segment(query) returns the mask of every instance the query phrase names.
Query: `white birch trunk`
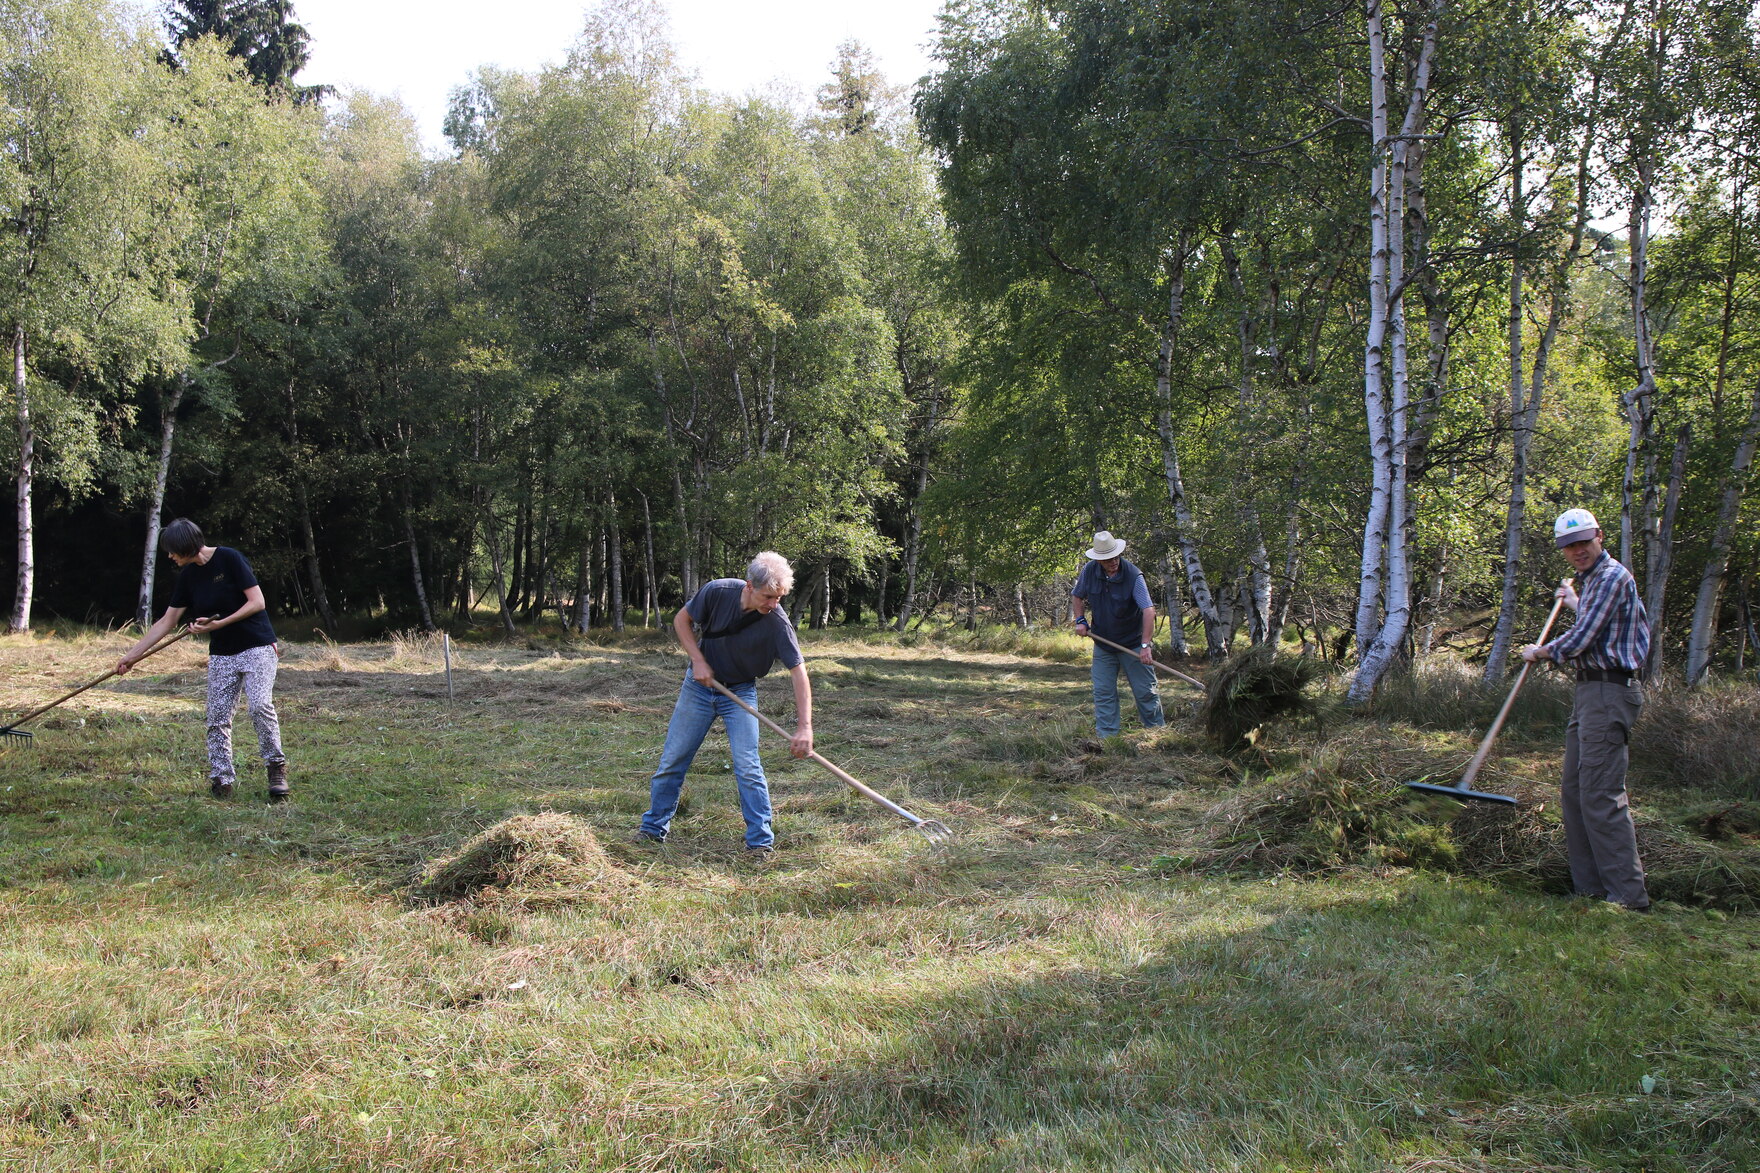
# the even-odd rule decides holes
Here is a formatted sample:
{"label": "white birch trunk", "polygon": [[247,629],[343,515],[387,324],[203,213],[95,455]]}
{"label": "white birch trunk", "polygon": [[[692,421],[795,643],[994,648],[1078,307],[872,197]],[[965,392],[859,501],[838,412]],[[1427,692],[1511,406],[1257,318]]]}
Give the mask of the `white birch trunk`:
{"label": "white birch trunk", "polygon": [[14,384],[19,438],[19,456],[16,468],[16,485],[15,513],[17,529],[15,600],[8,630],[15,634],[29,631],[34,582],[33,507],[34,436],[27,375],[26,334],[23,325],[15,325],[12,339]]}
{"label": "white birch trunk", "polygon": [[[1390,145],[1386,137],[1387,115],[1384,44],[1380,0],[1368,0],[1370,48],[1377,155],[1388,152],[1389,166],[1375,170],[1385,178],[1385,191],[1371,193],[1371,218],[1382,220],[1381,244],[1386,254],[1379,297],[1391,368],[1385,389],[1380,386],[1382,356],[1365,347],[1365,398],[1372,419],[1378,405],[1384,414],[1378,437],[1371,426],[1377,495],[1383,497],[1382,516],[1387,530],[1382,588],[1383,619],[1371,642],[1359,645],[1361,658],[1347,695],[1350,704],[1364,705],[1397,654],[1411,620],[1406,452],[1408,427],[1409,377],[1403,298],[1405,244],[1404,217],[1410,172],[1421,166],[1422,155],[1413,161],[1410,144],[1421,134],[1443,0],[1431,0],[1400,135]],[[1372,535],[1365,530],[1365,562]]]}
{"label": "white birch trunk", "polygon": [[1654,425],[1654,343],[1647,305],[1647,257],[1651,201],[1651,160],[1640,158],[1629,221],[1629,287],[1634,335],[1634,355],[1637,377],[1636,385],[1623,397],[1622,406],[1630,427],[1625,471],[1622,481],[1622,506],[1620,540],[1620,559],[1635,575],[1642,590],[1645,570],[1635,560],[1637,548],[1634,534],[1640,452],[1645,448]]}
{"label": "white birch trunk", "polygon": [[1228,625],[1223,619],[1209,585],[1195,538],[1195,524],[1183,482],[1172,415],[1171,371],[1174,342],[1183,311],[1184,276],[1183,267],[1188,241],[1183,233],[1178,248],[1178,262],[1170,276],[1169,311],[1163,331],[1156,371],[1158,402],[1158,430],[1161,441],[1164,478],[1175,521],[1175,531],[1193,601],[1204,623],[1206,634],[1206,654],[1212,660],[1219,660],[1227,654]]}
{"label": "white birch trunk", "polygon": [[163,506],[166,494],[176,426],[176,416],[187,386],[187,376],[179,376],[167,403],[162,404],[160,448],[147,514],[147,530],[143,558],[141,579],[135,615],[136,620],[144,628],[152,622],[152,607],[159,553],[157,547],[163,521]]}
{"label": "white birch trunk", "polygon": [[1364,527],[1354,631],[1360,656],[1366,656],[1376,631],[1382,596],[1392,471],[1391,440],[1386,397],[1385,345],[1389,331],[1389,213],[1387,205],[1388,167],[1388,116],[1385,47],[1380,0],[1367,0],[1370,66],[1372,159],[1370,182],[1370,245],[1369,304],[1364,363],[1364,390],[1372,475],[1370,500]]}

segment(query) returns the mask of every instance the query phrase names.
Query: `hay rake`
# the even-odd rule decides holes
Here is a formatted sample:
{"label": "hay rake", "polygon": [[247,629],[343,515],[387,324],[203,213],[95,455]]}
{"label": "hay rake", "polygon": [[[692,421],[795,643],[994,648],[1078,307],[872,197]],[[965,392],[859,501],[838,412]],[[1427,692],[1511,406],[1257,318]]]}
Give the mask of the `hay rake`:
{"label": "hay rake", "polygon": [[[1515,806],[1519,801],[1516,797],[1492,792],[1474,790],[1471,785],[1488,757],[1494,743],[1533,664],[1526,660],[1492,724],[1458,783],[1454,785],[1434,784],[1422,779],[1406,783],[1408,789],[1419,792],[1443,795],[1451,798]],[[1556,600],[1536,642],[1543,645],[1565,601],[1561,595]],[[1560,586],[1570,582],[1568,576]]]}
{"label": "hay rake", "polygon": [[[1168,666],[1157,660],[1152,659],[1148,662],[1155,668],[1171,676],[1208,694],[1208,686],[1202,681]],[[1085,633],[1093,640],[1133,657],[1137,656],[1138,652],[1089,631]]]}
{"label": "hay rake", "polygon": [[[0,727],[0,738],[28,741],[33,738],[33,733],[17,727],[34,719],[118,674],[114,669],[53,701],[16,719],[4,727]],[[141,656],[142,660],[157,653],[187,637],[192,632],[187,628],[158,644]]]}
{"label": "hay rake", "polygon": [[[860,781],[815,751],[809,751],[807,756],[826,769],[853,790],[903,819],[926,838],[933,847],[941,848],[952,840],[953,832],[938,820],[920,818]],[[783,738],[792,742],[792,736],[775,721],[761,713],[716,680],[710,680],[710,686],[737,704]]]}

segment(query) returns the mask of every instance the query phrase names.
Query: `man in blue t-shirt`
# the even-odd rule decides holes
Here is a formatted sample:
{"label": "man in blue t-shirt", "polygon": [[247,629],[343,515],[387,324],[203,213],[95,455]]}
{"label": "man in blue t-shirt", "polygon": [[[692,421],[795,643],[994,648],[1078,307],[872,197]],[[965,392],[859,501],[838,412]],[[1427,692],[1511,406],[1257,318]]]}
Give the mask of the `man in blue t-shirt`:
{"label": "man in blue t-shirt", "polygon": [[1143,575],[1135,565],[1121,558],[1127,543],[1104,530],[1094,533],[1094,545],[1085,552],[1090,561],[1083,567],[1072,590],[1071,617],[1081,635],[1095,635],[1135,651],[1129,656],[1097,640],[1094,644],[1091,674],[1096,730],[1101,738],[1116,735],[1121,731],[1117,680],[1121,668],[1125,673],[1133,693],[1139,718],[1145,728],[1162,727],[1165,721],[1152,664],[1151,651],[1155,612]]}
{"label": "man in blue t-shirt", "polygon": [[746,823],[745,846],[754,856],[767,857],[773,852],[772,809],[758,748],[760,730],[757,718],[708,685],[715,681],[755,708],[757,703],[756,682],[779,660],[790,673],[798,719],[790,750],[797,759],[813,751],[810,683],[794,628],[778,604],[793,586],[793,570],[781,555],[766,550],[751,561],[745,579],[725,578],[706,583],[674,617],[673,627],[690,660],[651,785],[651,803],[637,834],[644,841],[665,841],[687,771],[715,719],[720,716],[727,731],[742,813]]}

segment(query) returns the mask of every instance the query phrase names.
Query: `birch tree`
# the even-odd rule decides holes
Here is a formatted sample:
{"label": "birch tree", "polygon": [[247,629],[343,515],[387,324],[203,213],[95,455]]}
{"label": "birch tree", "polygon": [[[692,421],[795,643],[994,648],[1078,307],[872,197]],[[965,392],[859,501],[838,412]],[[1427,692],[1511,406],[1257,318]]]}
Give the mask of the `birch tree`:
{"label": "birch tree", "polygon": [[1406,251],[1405,218],[1411,171],[1424,157],[1413,158],[1413,147],[1425,130],[1425,116],[1444,0],[1429,0],[1409,74],[1404,116],[1396,134],[1391,128],[1387,39],[1381,0],[1368,0],[1366,9],[1369,59],[1370,129],[1373,147],[1370,181],[1370,260],[1369,303],[1364,364],[1365,401],[1372,466],[1371,498],[1364,531],[1356,630],[1361,660],[1346,696],[1351,704],[1365,705],[1400,648],[1410,621],[1411,599],[1407,450],[1410,396],[1404,300]]}
{"label": "birch tree", "polygon": [[[71,435],[92,428],[105,378],[127,382],[174,363],[183,328],[164,244],[165,223],[176,215],[162,163],[158,116],[167,95],[151,32],[102,0],[0,0],[0,87],[9,116],[0,125],[0,276],[9,290],[0,314],[0,330],[9,345],[17,436],[15,454],[16,580],[9,630],[29,629],[35,580],[34,486],[38,468],[41,406],[52,405],[50,420]],[[76,486],[89,475],[89,459],[70,447],[58,469],[61,479]]]}

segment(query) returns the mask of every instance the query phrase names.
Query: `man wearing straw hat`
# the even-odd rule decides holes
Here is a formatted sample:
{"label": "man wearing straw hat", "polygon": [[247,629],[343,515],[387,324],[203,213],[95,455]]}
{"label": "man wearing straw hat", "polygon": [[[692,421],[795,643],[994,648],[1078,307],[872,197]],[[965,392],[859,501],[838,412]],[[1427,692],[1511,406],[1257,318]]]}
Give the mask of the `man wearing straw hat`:
{"label": "man wearing straw hat", "polygon": [[[742,814],[746,823],[745,846],[752,858],[769,858],[773,852],[772,807],[759,751],[756,680],[766,675],[778,660],[791,673],[797,720],[790,750],[799,759],[813,751],[811,686],[795,630],[779,603],[792,587],[795,573],[781,554],[765,550],[750,562],[745,579],[723,578],[706,583],[674,617],[674,630],[690,661],[651,783],[651,804],[637,831],[637,839],[657,843],[666,840],[688,769],[717,716],[726,728]],[[748,711],[710,686],[716,681],[755,710]]]}
{"label": "man wearing straw hat", "polygon": [[1651,635],[1644,607],[1630,571],[1604,550],[1602,532],[1592,512],[1578,508],[1565,511],[1555,522],[1555,543],[1577,573],[1574,585],[1561,586],[1556,595],[1578,614],[1574,625],[1551,643],[1526,645],[1520,654],[1530,663],[1545,659],[1575,667],[1576,682],[1573,709],[1567,728],[1561,784],[1561,807],[1574,892],[1637,911],[1648,911],[1650,904],[1626,790],[1629,735],[1644,702],[1638,675],[1648,656]]}
{"label": "man wearing straw hat", "polygon": [[1166,724],[1151,660],[1155,610],[1141,571],[1122,556],[1127,544],[1104,530],[1094,533],[1094,545],[1085,552],[1090,561],[1081,569],[1071,593],[1071,617],[1079,634],[1098,636],[1136,652],[1129,656],[1095,639],[1091,672],[1096,730],[1101,738],[1120,734],[1118,675],[1122,668],[1130,684],[1140,721],[1145,728],[1157,728]]}

